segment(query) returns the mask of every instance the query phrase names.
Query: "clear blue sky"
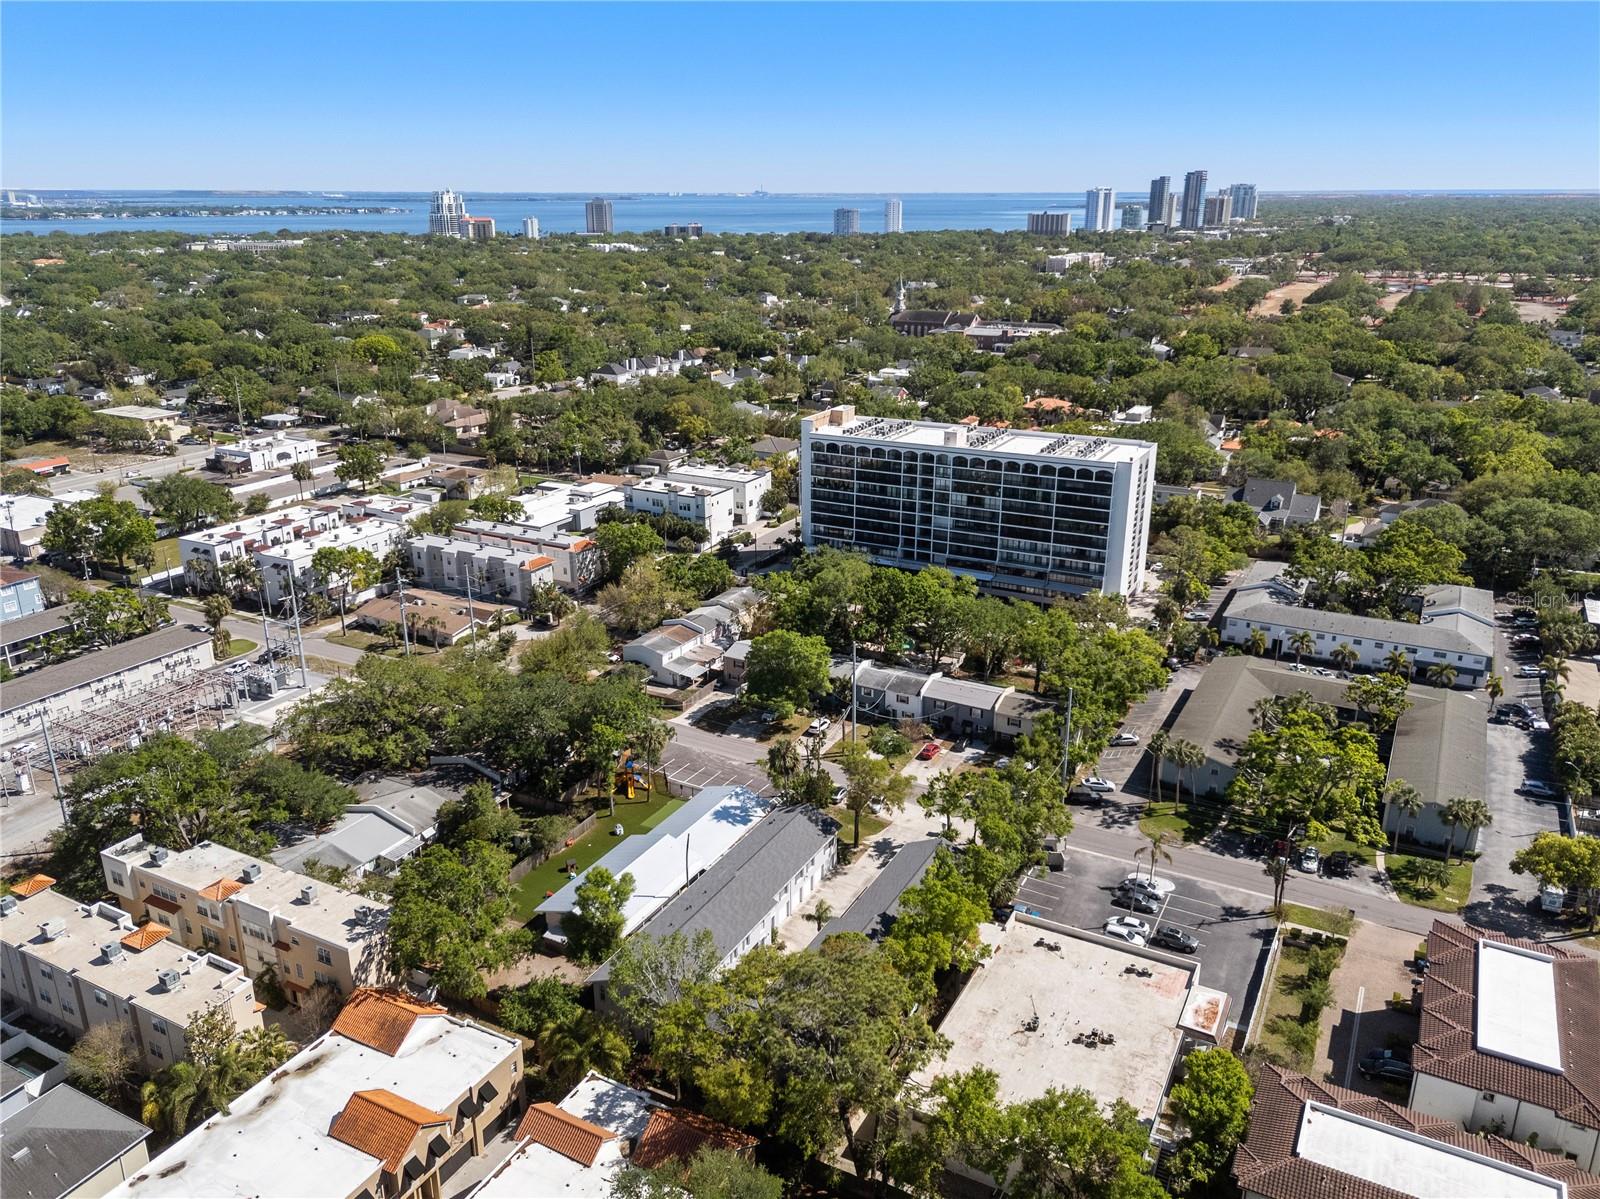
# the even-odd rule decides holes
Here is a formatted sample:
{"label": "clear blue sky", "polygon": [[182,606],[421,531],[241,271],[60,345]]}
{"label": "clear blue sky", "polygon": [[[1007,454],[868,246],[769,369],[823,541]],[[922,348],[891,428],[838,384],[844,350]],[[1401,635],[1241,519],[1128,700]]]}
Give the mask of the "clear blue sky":
{"label": "clear blue sky", "polygon": [[1600,7],[1596,3],[886,5],[134,4],[8,3],[0,11],[0,179],[12,188],[426,189],[447,184],[476,192],[524,190],[1021,191],[1143,186],[1151,176],[1206,167],[1215,182],[1254,178],[1264,190],[1355,188],[1592,188],[1600,185]]}

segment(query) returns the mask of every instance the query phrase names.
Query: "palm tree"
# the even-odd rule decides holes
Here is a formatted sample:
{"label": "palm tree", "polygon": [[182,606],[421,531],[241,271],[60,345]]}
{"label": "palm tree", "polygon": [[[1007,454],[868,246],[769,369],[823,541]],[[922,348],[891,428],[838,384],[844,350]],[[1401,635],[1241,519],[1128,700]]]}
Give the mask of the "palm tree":
{"label": "palm tree", "polygon": [[1485,681],[1485,689],[1491,700],[1491,715],[1497,710],[1498,701],[1504,694],[1505,688],[1503,678],[1497,674],[1489,674]]}
{"label": "palm tree", "polygon": [[1252,630],[1246,642],[1247,647],[1251,653],[1257,656],[1265,656],[1268,645],[1268,638],[1264,630],[1257,628]]}
{"label": "palm tree", "polygon": [[825,925],[833,918],[835,914],[830,903],[825,899],[820,899],[813,910],[806,918],[814,922],[820,932]]}
{"label": "palm tree", "polygon": [[1140,849],[1135,852],[1135,861],[1148,854],[1150,861],[1150,877],[1153,882],[1158,861],[1163,861],[1170,864],[1173,860],[1167,846],[1172,843],[1170,834],[1164,830],[1158,829],[1147,834],[1149,845]]}
{"label": "palm tree", "polygon": [[1342,643],[1331,651],[1330,657],[1339,667],[1347,672],[1352,671],[1359,660],[1359,653],[1349,643]]}
{"label": "palm tree", "polygon": [[[1390,783],[1385,799],[1386,803],[1397,812],[1414,819],[1426,804],[1420,792],[1405,779],[1397,778]],[[1398,852],[1398,838],[1402,821],[1397,816],[1392,832],[1392,852]]]}
{"label": "palm tree", "polygon": [[223,625],[225,619],[232,610],[232,604],[227,595],[219,592],[207,595],[203,601],[202,608],[206,622],[211,631],[214,654],[217,658],[225,657],[230,638]]}
{"label": "palm tree", "polygon": [[1273,911],[1281,916],[1283,908],[1284,894],[1287,880],[1291,872],[1290,862],[1285,858],[1273,857],[1264,866],[1265,873],[1273,880],[1274,887],[1273,898]]}
{"label": "palm tree", "polygon": [[1165,729],[1156,731],[1149,739],[1146,748],[1154,763],[1152,781],[1156,801],[1161,802],[1161,777],[1164,761],[1171,747],[1171,738]]}
{"label": "palm tree", "polygon": [[1428,667],[1427,678],[1430,684],[1439,687],[1449,688],[1454,685],[1458,673],[1455,667],[1447,663],[1437,663]]}
{"label": "palm tree", "polygon": [[660,761],[666,747],[676,734],[674,726],[658,721],[651,720],[635,737],[634,742],[646,762],[648,788],[654,788],[656,762]]}
{"label": "palm tree", "polygon": [[291,477],[297,484],[297,499],[303,499],[303,485],[311,480],[313,476],[311,464],[305,461],[293,463],[290,472]]}
{"label": "palm tree", "polygon": [[1409,678],[1410,674],[1410,661],[1405,652],[1397,648],[1392,650],[1385,656],[1383,664],[1385,672],[1395,674]]}
{"label": "palm tree", "polygon": [[780,740],[769,748],[765,761],[765,768],[769,776],[780,792],[787,792],[789,784],[800,770],[802,764],[800,752],[793,740]]}
{"label": "palm tree", "polygon": [[1570,678],[1570,667],[1566,659],[1560,655],[1550,654],[1541,659],[1538,665],[1543,672],[1546,680],[1558,679],[1564,681]]}
{"label": "palm tree", "polygon": [[[1467,828],[1469,834],[1468,841],[1477,830],[1492,824],[1493,816],[1487,804],[1481,799],[1464,796],[1452,798],[1442,809],[1441,816],[1451,831],[1450,839],[1446,847],[1446,860],[1447,864],[1454,848],[1455,830],[1459,827]],[[1462,856],[1464,861],[1465,849],[1463,845]]]}
{"label": "palm tree", "polygon": [[1300,665],[1303,655],[1312,651],[1315,647],[1315,640],[1310,632],[1303,630],[1298,630],[1288,638],[1288,647],[1294,652],[1296,665]]}
{"label": "palm tree", "polygon": [[1425,895],[1431,895],[1449,886],[1452,877],[1448,862],[1433,858],[1422,858],[1415,862],[1412,874],[1413,883],[1418,885]]}
{"label": "palm tree", "polygon": [[[1177,769],[1176,781],[1175,806],[1180,808],[1184,770],[1197,768],[1205,762],[1206,756],[1202,748],[1194,742],[1181,738],[1174,738],[1168,751]],[[1191,799],[1194,792],[1191,775]]]}

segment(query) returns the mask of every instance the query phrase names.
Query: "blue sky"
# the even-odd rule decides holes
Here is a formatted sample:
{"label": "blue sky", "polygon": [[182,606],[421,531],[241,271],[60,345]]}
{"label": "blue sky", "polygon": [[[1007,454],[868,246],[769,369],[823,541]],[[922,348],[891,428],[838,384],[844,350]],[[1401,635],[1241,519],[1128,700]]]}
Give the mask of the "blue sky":
{"label": "blue sky", "polygon": [[13,188],[429,189],[443,180],[466,190],[1044,191],[1142,187],[1151,176],[1205,167],[1213,180],[1256,179],[1264,190],[1355,188],[1592,188],[1600,185],[1600,5],[1594,3],[885,5],[235,4],[79,4],[6,2],[0,14],[0,181]]}

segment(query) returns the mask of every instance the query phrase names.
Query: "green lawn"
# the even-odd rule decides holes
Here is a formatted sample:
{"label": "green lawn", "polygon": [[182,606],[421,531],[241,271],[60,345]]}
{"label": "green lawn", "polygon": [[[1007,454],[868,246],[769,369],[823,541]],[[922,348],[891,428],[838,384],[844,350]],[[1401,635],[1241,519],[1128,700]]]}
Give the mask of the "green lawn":
{"label": "green lawn", "polygon": [[231,658],[237,658],[248,653],[256,648],[257,643],[251,640],[243,638],[233,638],[228,643],[226,657]]}
{"label": "green lawn", "polygon": [[1341,936],[1349,936],[1353,929],[1355,919],[1347,912],[1337,912],[1290,903],[1284,903],[1284,919],[1287,922]]}
{"label": "green lawn", "polygon": [[1361,864],[1372,864],[1374,860],[1374,850],[1348,838],[1341,829],[1335,829],[1328,838],[1312,842],[1325,858],[1336,852],[1345,852]]}
{"label": "green lawn", "polygon": [[150,568],[153,574],[181,566],[181,559],[176,536],[157,540],[151,547],[154,558]]}
{"label": "green lawn", "polygon": [[[526,922],[549,892],[558,891],[572,877],[563,869],[569,860],[576,860],[578,873],[587,868],[622,840],[612,834],[613,823],[622,823],[626,836],[648,831],[685,801],[659,790],[634,800],[618,799],[614,820],[603,807],[594,828],[574,845],[559,851],[549,860],[533,870],[518,883],[512,894],[514,909],[519,919]],[[582,811],[574,814],[581,819]]]}
{"label": "green lawn", "polygon": [[1304,952],[1286,948],[1280,953],[1275,976],[1267,994],[1267,1007],[1262,1021],[1259,1044],[1300,1068],[1310,1065],[1311,1054],[1294,1048],[1283,1035],[1285,1025],[1299,1020],[1303,1006],[1297,991],[1306,979],[1307,965]]}
{"label": "green lawn", "polygon": [[[834,806],[827,809],[827,814],[840,823],[839,840],[844,844],[853,844],[854,816],[850,811],[841,806]],[[865,811],[861,816],[860,829],[861,844],[867,844],[880,832],[888,826],[888,820]]]}
{"label": "green lawn", "polygon": [[1385,856],[1389,878],[1396,891],[1405,902],[1427,909],[1456,914],[1466,901],[1471,887],[1473,863],[1452,861],[1450,865],[1450,884],[1436,892],[1416,879],[1417,864],[1428,858],[1402,853],[1390,853]]}
{"label": "green lawn", "polygon": [[1147,837],[1159,830],[1185,843],[1193,843],[1202,840],[1216,829],[1217,821],[1223,810],[1216,805],[1183,807],[1171,802],[1151,802],[1146,807],[1140,822],[1140,829]]}

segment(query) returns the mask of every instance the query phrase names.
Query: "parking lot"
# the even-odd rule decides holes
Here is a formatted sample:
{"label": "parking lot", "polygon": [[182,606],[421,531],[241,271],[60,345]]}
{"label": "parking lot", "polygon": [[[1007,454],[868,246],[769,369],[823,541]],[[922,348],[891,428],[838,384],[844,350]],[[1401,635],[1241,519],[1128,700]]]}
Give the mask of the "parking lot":
{"label": "parking lot", "polygon": [[1172,876],[1173,888],[1155,915],[1139,913],[1111,904],[1119,882],[1134,870],[1132,863],[1073,848],[1068,842],[1064,869],[1037,869],[1020,884],[1014,907],[1061,924],[1098,932],[1111,917],[1132,915],[1152,926],[1172,925],[1199,939],[1200,982],[1230,994],[1230,1023],[1244,1026],[1259,989],[1274,926],[1259,897]]}

